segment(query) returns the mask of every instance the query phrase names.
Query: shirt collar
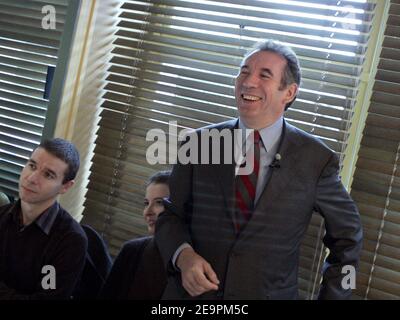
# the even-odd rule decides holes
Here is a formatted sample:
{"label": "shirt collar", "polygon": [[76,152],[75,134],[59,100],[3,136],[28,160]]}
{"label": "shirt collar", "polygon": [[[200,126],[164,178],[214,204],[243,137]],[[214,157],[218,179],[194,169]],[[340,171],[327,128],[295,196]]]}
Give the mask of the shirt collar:
{"label": "shirt collar", "polygon": [[[277,143],[278,143],[282,133],[283,125],[283,117],[280,117],[276,122],[271,125],[267,127],[265,127],[259,130],[260,135],[264,146],[268,153]],[[242,129],[243,133],[246,134],[246,140],[247,138],[251,132],[246,126],[243,121],[239,118],[239,129]]]}
{"label": "shirt collar", "polygon": [[[32,224],[36,224],[47,236],[50,232],[52,227],[53,226],[58,214],[59,210],[59,205],[57,201],[54,204],[47,209],[37,218],[35,220]],[[14,214],[14,221],[18,223],[18,224],[22,226],[22,216],[21,203],[19,199],[11,209]]]}

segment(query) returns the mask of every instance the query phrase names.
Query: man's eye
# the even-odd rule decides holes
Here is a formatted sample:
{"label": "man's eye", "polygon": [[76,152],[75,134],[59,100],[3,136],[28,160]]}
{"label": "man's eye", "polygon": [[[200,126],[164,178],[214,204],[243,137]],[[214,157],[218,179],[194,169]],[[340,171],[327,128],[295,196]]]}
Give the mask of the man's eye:
{"label": "man's eye", "polygon": [[266,78],[270,78],[270,75],[268,74],[261,74],[261,78],[268,79]]}
{"label": "man's eye", "polygon": [[163,205],[163,201],[161,200],[157,200],[156,203],[158,205]]}
{"label": "man's eye", "polygon": [[149,202],[148,201],[144,201],[144,205],[146,208],[149,204]]}
{"label": "man's eye", "polygon": [[54,179],[54,176],[51,174],[47,172],[44,173],[45,178],[50,179]]}
{"label": "man's eye", "polygon": [[32,163],[30,163],[28,164],[29,168],[34,169],[37,167]]}

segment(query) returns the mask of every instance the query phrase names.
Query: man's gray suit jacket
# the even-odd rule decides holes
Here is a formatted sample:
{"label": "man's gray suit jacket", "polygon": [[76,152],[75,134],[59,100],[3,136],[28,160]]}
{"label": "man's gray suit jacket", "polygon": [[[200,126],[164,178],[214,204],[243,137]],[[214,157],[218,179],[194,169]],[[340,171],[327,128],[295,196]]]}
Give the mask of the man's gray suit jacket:
{"label": "man's gray suit jacket", "polygon": [[[159,217],[156,227],[156,241],[170,275],[163,299],[186,299],[191,298],[181,285],[181,274],[171,263],[171,259],[179,246],[186,242],[190,244],[198,254],[211,264],[220,281],[219,290],[208,292],[193,299],[296,299],[298,295],[298,273],[300,244],[309,224],[313,211],[319,212],[324,218],[326,230],[323,243],[331,250],[325,264],[323,281],[319,296],[324,299],[347,299],[351,294],[351,290],[342,289],[342,266],[347,265],[357,266],[362,242],[362,229],[357,208],[342,184],[338,175],[339,163],[337,155],[318,139],[296,128],[285,121],[281,143],[278,151],[281,156],[280,167],[272,169],[270,178],[255,208],[250,220],[238,236],[234,228],[235,213],[235,164],[175,164],[170,181],[170,200],[165,202],[166,210]],[[226,129],[233,130],[237,125],[237,119],[212,126],[206,128]],[[195,131],[198,135],[205,128]]]}

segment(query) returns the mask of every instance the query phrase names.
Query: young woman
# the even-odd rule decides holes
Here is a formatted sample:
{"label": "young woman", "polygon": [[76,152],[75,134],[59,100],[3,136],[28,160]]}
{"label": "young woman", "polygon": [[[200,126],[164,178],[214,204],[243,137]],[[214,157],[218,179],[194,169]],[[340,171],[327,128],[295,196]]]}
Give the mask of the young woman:
{"label": "young woman", "polygon": [[150,300],[156,300],[160,299],[166,284],[167,275],[159,252],[153,237],[157,218],[160,213],[164,210],[163,199],[169,196],[168,180],[170,175],[170,171],[161,171],[150,177],[146,185],[143,215],[148,227],[150,236],[134,239],[125,243],[114,264],[102,291],[101,298],[108,299],[127,299]]}

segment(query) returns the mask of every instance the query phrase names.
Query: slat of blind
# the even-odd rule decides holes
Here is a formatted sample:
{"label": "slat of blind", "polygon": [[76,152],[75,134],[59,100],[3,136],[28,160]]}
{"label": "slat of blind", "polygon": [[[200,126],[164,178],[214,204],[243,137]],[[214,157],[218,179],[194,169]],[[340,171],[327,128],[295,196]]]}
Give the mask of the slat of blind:
{"label": "slat of blind", "polygon": [[0,56],[0,64],[14,67],[34,72],[47,74],[47,65],[36,63],[35,63],[31,61],[22,60],[11,57]]}
{"label": "slat of blind", "polygon": [[15,146],[9,143],[5,143],[1,141],[0,142],[0,149],[3,150],[8,150],[6,151],[12,154],[19,154],[20,156],[25,158],[28,159],[32,151],[27,148],[22,147],[24,146]]}
{"label": "slat of blind", "polygon": [[[286,41],[294,44],[335,51],[347,51],[362,54],[365,50],[365,46],[360,44],[356,46],[353,44],[342,43],[334,38],[325,38],[316,37],[312,38],[308,35],[302,35],[298,33],[290,33],[278,34],[274,31],[269,33],[266,29],[260,29],[256,31],[242,29],[237,26],[230,28],[225,26],[220,28],[208,25],[204,26],[201,24],[207,24],[207,20],[201,20],[202,23],[192,23],[190,28],[187,26],[189,21],[181,21],[180,23],[173,18],[169,19],[163,17],[163,22],[152,15],[145,22],[150,23],[146,28],[146,32],[157,33],[162,33],[169,36],[175,36],[183,38],[194,38],[197,40],[202,40],[212,42],[220,42],[229,45],[237,43],[242,38],[273,38],[280,41]],[[140,30],[143,26],[142,21],[122,20],[118,26],[122,28],[132,29],[136,29]]]}
{"label": "slat of blind", "polygon": [[378,69],[376,76],[377,79],[387,82],[399,83],[400,81],[400,72],[386,70]]}
{"label": "slat of blind", "polygon": [[0,171],[0,178],[6,180],[7,180],[11,183],[9,184],[14,184],[12,185],[18,184],[19,180],[19,175],[14,174],[6,171],[2,171],[1,173]]}
{"label": "slat of blind", "polygon": [[1,117],[3,117],[16,120],[25,122],[30,123],[34,125],[38,125],[40,126],[43,122],[44,118],[40,117],[37,117],[28,113],[16,112],[9,110],[5,109],[0,106]]}
{"label": "slat of blind", "polygon": [[0,95],[3,99],[7,99],[17,103],[26,104],[41,109],[45,109],[47,104],[45,100],[33,97],[18,94],[2,90],[0,89]]}
{"label": "slat of blind", "polygon": [[14,197],[17,197],[18,195],[18,185],[0,177],[0,183],[2,186],[3,192]]}
{"label": "slat of blind", "polygon": [[[331,5],[323,5],[319,1],[318,5],[302,2],[288,2],[268,1],[268,3],[258,1],[250,0],[231,0],[227,1],[220,1],[217,3],[212,3],[212,7],[224,6],[226,8],[227,3],[229,5],[228,9],[233,5],[241,6],[250,7],[254,10],[263,12],[266,10],[270,11],[273,10],[280,12],[284,10],[289,11],[292,15],[294,10],[296,12],[301,12],[306,14],[323,15],[341,14],[339,17],[342,15],[347,15],[348,12],[353,12],[356,19],[360,19],[364,18],[359,11],[355,11],[353,7],[349,8],[339,3],[328,3]],[[171,1],[171,4],[181,4],[183,1]],[[371,18],[369,16],[369,21]]]}
{"label": "slat of blind", "polygon": [[[246,24],[256,27],[260,25],[262,26],[262,21],[277,18],[277,14],[266,12],[258,12],[255,10],[247,10],[244,8],[235,8],[230,6],[230,2],[222,8],[216,9],[216,8],[204,3],[198,3],[170,0],[161,0],[157,1],[152,1],[152,5],[147,8],[143,9],[143,5],[135,5],[137,4],[127,2],[122,7],[123,9],[140,10],[148,10],[152,13],[156,13],[170,15],[184,15],[189,17],[198,18],[200,13],[202,17],[207,16],[207,19],[211,19],[208,15],[212,17],[218,17],[225,23],[228,18],[233,19],[229,17],[240,18],[239,21],[246,21]],[[320,25],[328,27],[335,22],[344,22],[341,18],[333,15],[329,17],[309,18],[303,15],[303,16],[294,15],[292,11],[290,15],[285,15],[286,12],[281,12],[279,15],[281,19],[289,22],[306,24],[311,25]],[[369,28],[368,24],[366,22],[365,24],[357,25],[356,30],[363,32],[368,32]],[[222,11],[225,15],[217,14]],[[257,9],[260,3],[257,3]],[[222,20],[224,17],[226,20]]]}
{"label": "slat of blind", "polygon": [[26,87],[18,85],[18,84],[4,82],[0,80],[0,89],[1,91],[5,91],[14,92],[19,95],[29,96],[30,97],[39,99],[43,98],[43,91]]}
{"label": "slat of blind", "polygon": [[[365,33],[350,32],[346,32],[340,28],[341,24],[335,27],[334,23],[331,25],[321,26],[317,29],[314,25],[319,22],[312,21],[312,24],[300,23],[288,23],[290,22],[282,23],[277,19],[262,19],[255,27],[261,27],[264,29],[274,30],[280,32],[287,32],[305,34],[323,37],[339,38],[345,40],[357,40],[362,43],[367,38]],[[148,8],[142,8],[138,5],[131,4],[131,9],[138,9],[135,11],[125,11],[121,13],[120,17],[123,18],[143,21],[143,14],[147,13]],[[152,8],[152,13],[151,17],[147,17],[146,21],[153,18],[152,22],[163,23],[169,18],[164,15],[165,14],[155,15],[157,8]],[[207,13],[203,13],[192,19],[191,22],[196,23],[203,23],[204,20],[209,21],[209,19],[218,18],[218,16],[214,14],[208,17]],[[242,24],[236,22],[239,20],[244,20],[247,18],[242,15],[237,18],[231,18],[230,23],[223,26],[233,28]],[[221,31],[226,32],[225,30],[220,28],[218,24],[214,23],[215,29],[211,29],[211,31]],[[178,10],[173,16],[183,15],[182,10]],[[175,18],[175,22],[178,23],[184,21],[181,16],[181,20]],[[281,1],[278,6],[285,5]],[[268,2],[267,6],[271,6],[272,4]],[[262,4],[258,1],[258,5]]]}
{"label": "slat of blind", "polygon": [[[173,115],[175,114],[164,114],[160,113],[155,110],[153,111],[144,109],[137,108],[135,111],[135,116],[155,118],[155,117],[166,122],[171,121],[176,121],[180,122],[182,126],[196,128],[202,126],[210,124],[208,121],[201,121],[193,119],[188,119],[184,117]],[[308,132],[311,132],[317,135],[322,137],[322,139],[327,138],[338,140],[344,140],[344,132],[338,131],[329,130],[323,127],[318,127],[307,123],[296,122],[298,120],[288,117],[288,121],[292,123],[296,123],[297,126]],[[340,142],[338,146],[334,141],[324,141],[328,144],[339,151]],[[115,94],[106,94],[106,98],[112,95],[114,97],[121,96],[114,93]],[[117,116],[115,117],[123,117],[123,115]]]}
{"label": "slat of blind", "polygon": [[[145,101],[152,101],[153,107],[155,103],[154,101],[158,101],[158,103],[162,103],[172,105],[178,105],[184,107],[191,108],[195,111],[192,112],[206,112],[223,115],[230,117],[236,116],[237,112],[235,108],[227,106],[223,106],[215,104],[208,103],[201,101],[191,100],[184,97],[180,97],[164,95],[162,96],[163,100],[160,100],[160,96],[155,92],[148,92],[144,91],[140,93],[140,98]],[[112,94],[106,94],[104,97],[111,100],[106,100],[103,105],[104,109],[105,108],[127,113],[132,107],[125,101],[119,102],[114,99],[118,99],[118,95]]]}
{"label": "slat of blind", "polygon": [[[229,109],[223,110],[224,108],[215,106],[215,109],[220,109],[220,113],[211,113],[210,107],[204,110],[194,110],[190,107],[172,105],[168,103],[164,104],[160,101],[156,103],[150,100],[136,99],[135,102],[135,108],[133,112],[130,108],[132,113],[136,113],[138,107],[145,110],[148,109],[156,108],[160,111],[184,117],[188,117],[209,122],[220,122],[226,120],[227,118],[221,116],[224,115],[230,117],[236,117],[236,110]],[[296,111],[296,109],[292,109],[287,112],[288,118],[304,121],[324,126],[341,130],[345,130],[347,125],[346,122],[341,122],[337,119],[321,117],[319,110],[312,110],[315,112],[307,114],[302,111]],[[128,105],[106,100],[103,105],[104,108],[127,113]]]}
{"label": "slat of blind", "polygon": [[[398,94],[400,91],[400,84],[387,81],[382,81],[376,80],[375,83],[374,90],[387,93]],[[400,51],[399,49],[399,53],[400,55]]]}
{"label": "slat of blind", "polygon": [[[397,142],[398,141],[389,139],[374,137],[368,136],[364,136],[362,139],[362,144],[368,148],[382,149],[382,150],[395,152],[397,146]],[[372,108],[372,103],[371,106]]]}
{"label": "slat of blind", "polygon": [[[0,20],[2,23],[6,23],[7,25],[11,24],[17,26],[18,26],[17,30],[18,32],[22,29],[19,27],[23,27],[35,30],[43,29],[41,23],[42,25],[42,21],[43,20],[38,17],[36,17],[32,18],[26,15],[22,16],[6,14],[5,15],[3,11],[1,11],[0,16]],[[64,25],[59,19],[57,22],[57,14],[56,17],[56,25],[55,29],[53,29],[50,31],[61,33],[63,29]],[[56,40],[60,37],[55,37]],[[1,10],[1,5],[0,8]]]}
{"label": "slat of blind", "polygon": [[[37,144],[36,142],[23,139],[22,139],[18,137],[8,135],[2,132],[0,132],[0,141],[5,142],[11,144],[18,145],[24,148],[27,148],[31,150],[37,146]],[[7,170],[7,168],[4,169]]]}
{"label": "slat of blind", "polygon": [[56,57],[57,55],[57,49],[52,47],[46,46],[42,46],[35,44],[24,42],[16,41],[13,39],[0,38],[0,45],[1,47],[5,47],[22,50],[26,52],[33,52],[36,54],[51,56]]}
{"label": "slat of blind", "polygon": [[[12,16],[17,18],[18,17],[23,17],[27,18],[38,19],[38,14],[39,8],[35,9],[30,9],[26,7],[22,8],[25,10],[21,10],[21,8],[14,5],[10,3],[6,4],[7,3],[1,3],[0,6],[0,12],[3,14],[8,16],[8,17]],[[56,16],[57,23],[65,23],[65,11],[64,7],[55,7],[57,14],[57,18]],[[40,7],[40,11],[41,13],[42,8],[44,4]],[[45,3],[48,4],[50,3]]]}
{"label": "slat of blind", "polygon": [[54,5],[57,13],[58,11],[60,15],[65,15],[68,3],[64,0],[58,1],[60,2],[55,3],[51,1],[40,1],[32,0],[34,1],[18,0],[3,0],[4,5],[6,5],[9,7],[18,9],[21,11],[28,10],[36,12],[36,14],[40,12],[41,14],[42,7],[46,4],[50,4]]}
{"label": "slat of blind", "polygon": [[363,215],[377,219],[381,219],[384,214],[385,213],[386,213],[386,217],[385,218],[387,221],[392,222],[396,224],[400,224],[400,213],[393,211],[388,210],[386,211],[382,208],[374,206],[361,202],[358,205],[360,211]]}
{"label": "slat of blind", "polygon": [[41,117],[45,118],[46,110],[44,109],[39,107],[26,104],[18,103],[3,99],[0,99],[0,104],[2,109],[5,110],[13,110],[17,112],[20,112],[34,115],[35,116]]}
{"label": "slat of blind", "polygon": [[11,83],[18,83],[18,86],[28,87],[34,89],[36,89],[40,92],[43,87],[45,83],[45,78],[44,81],[40,81],[28,79],[24,77],[21,77],[13,75],[1,73],[1,81]]}
{"label": "slat of blind", "polygon": [[17,65],[19,60],[29,61],[46,65],[55,65],[56,58],[50,56],[40,55],[30,52],[17,51],[13,49],[11,49],[4,47],[0,47],[0,57],[1,61],[3,56],[4,57],[13,58]]}
{"label": "slat of blind", "polygon": [[[160,64],[156,61],[145,61],[141,61],[140,66],[142,70],[150,70],[160,72],[175,74],[184,77],[217,83],[221,85],[234,85],[234,75],[229,76],[229,74],[225,75],[217,74],[211,71],[207,72],[204,70],[196,70],[192,68],[184,68],[180,65],[172,65]],[[317,80],[325,79],[323,81],[329,84],[336,84],[348,86],[354,86],[358,83],[356,77],[345,77],[339,74],[330,73],[319,71],[304,69],[303,67],[302,73],[302,77],[306,79]],[[136,68],[116,65],[112,65],[109,71],[114,74],[130,76],[136,72]],[[127,49],[117,47],[115,51],[121,50],[120,53]]]}
{"label": "slat of blind", "polygon": [[383,47],[382,50],[381,56],[384,58],[389,59],[398,59],[399,54],[400,50],[392,48]]}
{"label": "slat of blind", "polygon": [[[139,70],[135,70],[136,72],[132,76],[132,71],[130,76],[112,74],[106,79],[111,82],[115,82],[128,85],[132,83],[134,78],[146,79],[156,81],[163,81],[180,86],[183,86],[195,89],[208,91],[228,95],[233,95],[233,79],[229,77],[224,85],[224,83],[220,83],[200,81],[201,79],[194,78],[193,76],[184,78],[178,77],[174,74],[160,74],[159,70],[148,69],[141,65]],[[351,90],[342,86],[332,85],[319,81],[303,79],[303,89],[318,91],[321,95],[332,94],[334,95],[351,96],[355,94],[355,90]]]}
{"label": "slat of blind", "polygon": [[[138,61],[154,61],[158,63],[162,60],[163,63],[168,64],[168,63],[186,67],[190,69],[196,69],[205,70],[210,69],[208,63],[196,59],[192,59],[190,55],[185,56],[185,52],[182,52],[180,56],[172,55],[161,55],[156,52],[148,52],[145,57],[137,56],[141,53],[134,48],[130,51],[126,49],[116,46],[113,51],[116,55],[111,60],[112,64],[117,64],[129,66],[136,65]],[[299,56],[300,63],[303,68],[317,70],[323,72],[334,72],[345,75],[356,76],[360,76],[361,69],[353,64],[349,64],[330,61],[326,61],[305,57]],[[237,66],[230,66],[225,64],[223,65],[214,64],[210,72],[225,74],[236,76],[238,71]],[[124,51],[129,59],[123,57]],[[119,57],[117,54],[123,55]]]}
{"label": "slat of blind", "polygon": [[382,103],[385,104],[397,106],[397,103],[396,99],[398,99],[397,95],[393,94],[386,93],[377,91],[373,91],[371,99],[372,102]]}
{"label": "slat of blind", "polygon": [[[146,81],[154,83],[163,82],[171,86],[177,86],[185,88],[192,91],[206,91],[212,94],[227,95],[232,96],[233,92],[233,86],[220,85],[215,83],[201,82],[197,80],[177,78],[172,75],[164,75],[159,73],[144,71],[138,71],[134,77],[130,77],[111,74],[107,79],[110,82],[121,84],[128,86],[132,84],[133,79],[142,79]],[[128,87],[127,90],[132,90],[132,88]]]}
{"label": "slat of blind", "polygon": [[11,135],[19,137],[32,141],[40,141],[40,135],[34,133],[21,130],[21,129],[9,126],[2,122],[1,124],[0,122],[0,132],[5,132]]}
{"label": "slat of blind", "polygon": [[375,257],[376,264],[383,268],[394,271],[400,271],[399,266],[398,260],[385,256],[378,254],[376,256],[374,252],[363,251],[361,255],[361,263],[365,264],[364,265],[364,268],[369,265],[371,266],[373,263]]}
{"label": "slat of blind", "polygon": [[[155,103],[152,101],[141,100],[135,103],[135,109],[134,113],[137,114],[137,108],[143,109],[145,110],[153,108],[157,108],[157,110],[182,117],[189,118],[193,118],[205,122],[219,122],[224,121],[228,118],[221,113],[219,114],[212,114],[207,112],[207,110],[197,110],[193,111],[188,107],[172,106],[168,104],[165,105],[161,103]],[[104,108],[108,108],[119,111],[124,112],[126,109],[126,105],[112,105],[106,101],[103,105]],[[231,118],[235,115],[231,112]]]}
{"label": "slat of blind", "polygon": [[342,109],[336,108],[332,106],[316,103],[312,101],[308,101],[297,98],[295,102],[297,102],[291,106],[290,109],[297,110],[297,109],[309,112],[314,112],[324,116],[337,117],[344,119],[350,119],[352,115],[353,114],[351,110]]}
{"label": "slat of blind", "polygon": [[22,129],[22,130],[33,133],[41,134],[41,127],[38,125],[33,124],[28,122],[26,122],[19,118],[18,119],[14,119],[8,118],[2,113],[0,116],[1,123],[6,126],[9,126]]}
{"label": "slat of blind", "polygon": [[10,75],[11,74],[20,77],[24,79],[31,79],[36,81],[43,82],[46,80],[46,76],[47,75],[36,72],[31,71],[24,69],[6,65],[2,64],[0,64],[0,73],[2,74],[6,74]]}
{"label": "slat of blind", "polygon": [[23,40],[44,45],[49,45],[55,47],[59,46],[59,40],[61,35],[60,32],[54,31],[43,30],[39,25],[37,28],[14,25],[12,23],[8,23],[0,21],[0,28],[1,31],[0,36],[8,38],[10,34],[12,38],[18,40]]}
{"label": "slat of blind", "polygon": [[[181,96],[200,100],[204,100],[223,105],[234,105],[234,97],[230,95],[230,97],[218,95],[213,95],[210,93],[196,91],[192,89],[191,90],[169,84],[142,79],[141,83],[135,83],[135,88],[141,88],[152,91],[162,91],[169,95],[174,94]],[[301,89],[298,96],[301,99],[311,101],[317,101],[322,104],[326,104],[344,108],[350,108],[354,103],[347,99],[343,99],[332,96],[319,94]],[[118,86],[117,84],[109,83],[105,89],[117,92],[123,92],[129,94],[133,92],[132,88],[125,86]],[[128,100],[121,96],[119,101],[123,102]]]}
{"label": "slat of blind", "polygon": [[382,69],[395,71],[400,72],[400,62],[399,60],[389,59],[385,59],[381,58],[378,65],[378,68]]}
{"label": "slat of blind", "polygon": [[18,176],[20,172],[24,166],[17,163],[13,163],[9,161],[5,161],[7,160],[2,158],[1,157],[0,162],[2,166],[2,172],[4,172],[11,175]]}
{"label": "slat of blind", "polygon": [[[136,129],[141,129],[146,131],[146,133],[149,129],[153,129],[156,126],[167,133],[169,128],[168,125],[169,125],[168,121],[163,122],[158,119],[147,118],[137,117],[132,117],[131,121],[128,122],[124,128],[124,130],[122,130],[121,124],[123,120],[124,115],[116,113],[106,109],[101,112],[102,119],[100,121],[101,126],[106,125],[107,127],[114,128],[122,132],[124,131],[129,133]],[[178,123],[179,129],[185,128]]]}
{"label": "slat of blind", "polygon": [[[109,215],[113,222],[105,232],[105,237],[108,238],[121,240],[121,245],[125,238],[133,238],[137,235],[142,235],[146,232],[146,228],[143,224],[143,217],[139,215],[131,214],[128,220],[132,223],[126,224],[119,214],[115,213],[115,208],[111,208],[109,212],[107,208],[102,210],[98,208],[98,206],[95,207],[90,204],[86,209],[90,212],[94,212],[93,216],[87,219],[91,223],[96,221],[101,222],[101,214],[104,214],[106,212],[111,213]],[[104,224],[100,228],[104,230]],[[131,209],[135,209],[134,207]]]}
{"label": "slat of blind", "polygon": [[4,162],[7,162],[18,165],[22,167],[26,164],[26,162],[28,159],[29,158],[21,154],[12,154],[7,151],[8,150],[2,149],[1,152],[2,153],[1,158]]}
{"label": "slat of blind", "polygon": [[[168,37],[156,34],[150,33],[146,35],[146,40],[140,43],[143,49],[155,51],[162,49],[162,51],[174,55],[176,54],[175,47],[181,47],[181,49],[191,50],[196,49],[205,51],[201,54],[199,53],[194,57],[200,60],[211,57],[217,62],[224,63],[223,57],[219,58],[213,56],[209,57],[204,53],[209,52],[217,52],[220,54],[230,54],[234,53],[238,57],[242,57],[245,51],[243,48],[249,47],[253,43],[249,41],[241,40],[247,45],[239,47],[238,40],[226,38],[225,45],[223,46],[218,46],[212,42],[199,42],[188,39],[177,37]],[[318,50],[313,50],[294,45],[292,45],[299,53],[299,55],[317,59],[324,59],[328,54],[331,61],[341,62],[351,64],[361,64],[364,58],[363,55],[358,54],[354,55],[345,55],[336,53],[333,51],[328,53],[322,49]],[[129,44],[129,47],[135,48],[137,45],[137,41],[127,39],[136,39],[140,38],[141,33],[132,31],[120,30],[116,34],[125,39],[117,40],[115,44],[125,45]],[[386,48],[388,57],[395,55],[395,53],[393,49]],[[188,55],[193,57],[189,51]]]}

